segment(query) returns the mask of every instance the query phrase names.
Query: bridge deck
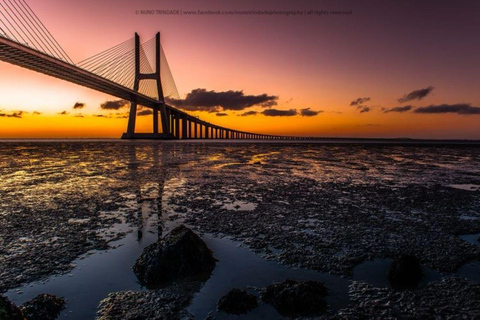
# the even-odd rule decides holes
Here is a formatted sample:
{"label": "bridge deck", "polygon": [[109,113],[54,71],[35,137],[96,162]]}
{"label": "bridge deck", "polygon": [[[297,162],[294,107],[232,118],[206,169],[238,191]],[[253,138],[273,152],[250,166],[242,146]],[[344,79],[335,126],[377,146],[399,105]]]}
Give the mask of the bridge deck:
{"label": "bridge deck", "polygon": [[[129,88],[123,86],[78,67],[74,65],[53,57],[7,38],[0,36],[0,60],[41,73],[86,87],[126,100],[133,102],[146,107],[158,110],[163,101],[153,99]],[[230,129],[213,124],[199,119],[171,106],[166,105],[167,110],[177,115],[186,121],[207,127],[211,129],[224,130],[233,133],[243,134],[253,138],[254,136],[264,138],[280,138],[277,136],[263,135]]]}
{"label": "bridge deck", "polygon": [[124,87],[104,78],[98,76],[74,65],[70,64],[18,43],[0,36],[0,60],[39,72],[105,93],[126,100],[135,102],[146,107],[155,108],[158,106],[158,101],[128,88]]}

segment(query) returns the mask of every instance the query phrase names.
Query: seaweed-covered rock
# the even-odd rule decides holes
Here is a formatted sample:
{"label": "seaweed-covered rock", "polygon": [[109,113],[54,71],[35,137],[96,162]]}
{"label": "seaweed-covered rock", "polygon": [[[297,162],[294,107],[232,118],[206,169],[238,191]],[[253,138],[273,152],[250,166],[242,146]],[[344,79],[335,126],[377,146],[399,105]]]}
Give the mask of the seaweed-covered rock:
{"label": "seaweed-covered rock", "polygon": [[0,295],[0,319],[3,320],[24,320],[21,310],[6,297]]}
{"label": "seaweed-covered rock", "polygon": [[403,255],[393,261],[389,269],[388,277],[391,287],[397,289],[412,289],[417,287],[423,276],[423,274],[419,259],[417,257],[410,255]]}
{"label": "seaweed-covered rock", "polygon": [[41,294],[33,299],[24,303],[21,307],[23,313],[25,318],[29,320],[53,320],[57,318],[65,306],[65,299],[49,294]]}
{"label": "seaweed-covered rock", "polygon": [[244,290],[237,289],[233,289],[230,291],[219,300],[218,305],[218,309],[227,313],[239,315],[244,314],[252,310],[258,306],[257,298],[253,295],[249,294]]}
{"label": "seaweed-covered rock", "polygon": [[141,255],[137,260],[133,268],[134,272],[141,283],[150,287],[164,283],[172,280],[205,276],[209,276],[215,267],[216,261],[207,245],[193,232],[188,228],[182,225],[176,228],[163,238],[151,245],[145,248]]}
{"label": "seaweed-covered rock", "polygon": [[126,320],[133,320],[184,319],[192,319],[192,317],[185,308],[188,306],[195,292],[199,290],[203,283],[199,282],[187,282],[183,283],[176,283],[161,289],[136,292],[134,291],[126,291],[111,293],[105,299],[100,302],[97,319],[102,320],[115,320],[119,319]]}
{"label": "seaweed-covered rock", "polygon": [[280,314],[287,317],[310,316],[316,316],[325,312],[327,308],[327,304],[325,298],[328,294],[328,290],[323,283],[316,281],[297,281],[288,279],[281,283],[274,284],[267,286],[262,296],[262,300],[273,305]]}

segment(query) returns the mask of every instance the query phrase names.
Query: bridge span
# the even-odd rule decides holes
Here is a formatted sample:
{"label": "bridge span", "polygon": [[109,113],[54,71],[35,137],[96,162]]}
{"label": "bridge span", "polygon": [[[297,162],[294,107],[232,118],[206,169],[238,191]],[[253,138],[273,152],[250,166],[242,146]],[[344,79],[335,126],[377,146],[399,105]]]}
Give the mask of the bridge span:
{"label": "bridge span", "polygon": [[[130,109],[127,130],[122,136],[123,139],[305,139],[308,138],[272,135],[242,131],[217,125],[200,119],[182,110],[182,106],[173,106],[168,103],[169,96],[165,97],[162,79],[170,71],[160,44],[160,33],[150,40],[142,44],[137,33],[133,39],[133,48],[130,48],[128,40],[75,65],[24,0],[13,0],[0,6],[0,60],[117,97],[130,103]],[[137,110],[140,106],[151,109],[153,117],[153,133],[135,133]],[[146,56],[150,47],[153,58]],[[170,74],[173,85],[176,92],[176,87]],[[144,82],[150,82],[145,87]]]}

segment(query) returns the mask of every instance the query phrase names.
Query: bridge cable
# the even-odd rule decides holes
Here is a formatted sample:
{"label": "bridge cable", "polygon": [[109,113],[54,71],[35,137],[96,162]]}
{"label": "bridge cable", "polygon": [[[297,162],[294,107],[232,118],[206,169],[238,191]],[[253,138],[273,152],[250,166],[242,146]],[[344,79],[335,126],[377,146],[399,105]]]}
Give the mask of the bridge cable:
{"label": "bridge cable", "polygon": [[[10,0],[7,0],[4,3],[12,12],[23,27],[23,31],[25,35],[29,40],[35,49],[42,52],[46,53],[54,57],[56,57],[56,55],[52,53],[50,49],[41,44],[38,39],[39,38],[35,31],[31,26],[25,19],[24,16],[15,6]],[[32,34],[29,30],[29,29],[33,31],[35,35]],[[7,3],[7,1],[9,2],[12,7],[10,7]],[[27,25],[29,28],[25,27]],[[17,15],[18,12],[18,17]]]}
{"label": "bridge cable", "polygon": [[[61,53],[48,41],[49,39],[42,34],[41,29],[36,28],[34,29],[34,24],[36,24],[38,28],[38,22],[37,24],[35,20],[32,21],[33,17],[28,10],[23,4],[24,3],[20,2],[19,1],[20,5],[19,4],[15,2],[22,12],[27,18],[30,23],[33,27],[31,26],[29,27],[33,30],[37,29],[37,32],[34,31],[37,36],[41,38],[40,39],[44,45],[45,47],[49,47],[51,49],[48,51],[52,50],[56,53],[51,56],[58,57],[63,57]],[[64,60],[66,59],[61,59]]]}
{"label": "bridge cable", "polygon": [[45,34],[49,33],[47,34],[51,37],[49,37],[59,49],[63,54],[67,62],[68,62],[74,65],[74,63],[73,61],[64,50],[58,43],[56,40],[35,13],[25,1],[26,0],[18,0],[20,1],[28,8],[31,13],[35,18],[37,22],[38,25],[39,23],[41,27]]}

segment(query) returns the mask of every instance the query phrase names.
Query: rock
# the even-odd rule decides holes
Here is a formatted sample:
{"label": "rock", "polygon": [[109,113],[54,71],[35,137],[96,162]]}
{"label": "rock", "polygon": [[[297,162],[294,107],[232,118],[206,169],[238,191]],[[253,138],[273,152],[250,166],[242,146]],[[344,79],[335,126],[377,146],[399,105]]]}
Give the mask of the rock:
{"label": "rock", "polygon": [[392,288],[401,290],[404,289],[412,289],[417,287],[423,276],[423,274],[419,259],[417,257],[410,255],[403,255],[393,261],[389,269],[388,277],[390,284]]}
{"label": "rock", "polygon": [[111,293],[105,299],[101,301],[97,312],[98,320],[115,320],[120,319],[124,320],[177,319],[191,319],[192,317],[185,308],[189,305],[194,293],[200,289],[203,283],[199,282],[187,282],[183,283],[176,283],[160,289],[136,292],[134,291],[126,291]]}
{"label": "rock", "polygon": [[3,320],[24,320],[23,314],[22,314],[21,310],[6,297],[2,296],[0,296],[0,319]]}
{"label": "rock", "polygon": [[316,281],[298,281],[287,279],[283,283],[273,284],[267,287],[262,295],[262,299],[264,302],[272,304],[281,315],[288,317],[295,317],[316,316],[325,312],[327,307],[325,298],[328,294],[328,290],[323,283]]}
{"label": "rock", "polygon": [[25,318],[29,320],[53,320],[57,318],[65,306],[65,299],[49,294],[41,294],[29,301],[24,303],[21,307],[23,313]]}
{"label": "rock", "polygon": [[233,289],[224,296],[219,300],[218,305],[218,309],[227,313],[239,315],[244,314],[252,310],[258,306],[257,298],[253,295],[247,293],[246,291],[238,289]]}
{"label": "rock", "polygon": [[183,225],[176,228],[163,238],[145,248],[133,267],[134,272],[141,284],[148,286],[155,286],[170,281],[179,279],[208,277],[215,267],[216,260],[213,256],[211,251],[201,239],[199,236]]}

